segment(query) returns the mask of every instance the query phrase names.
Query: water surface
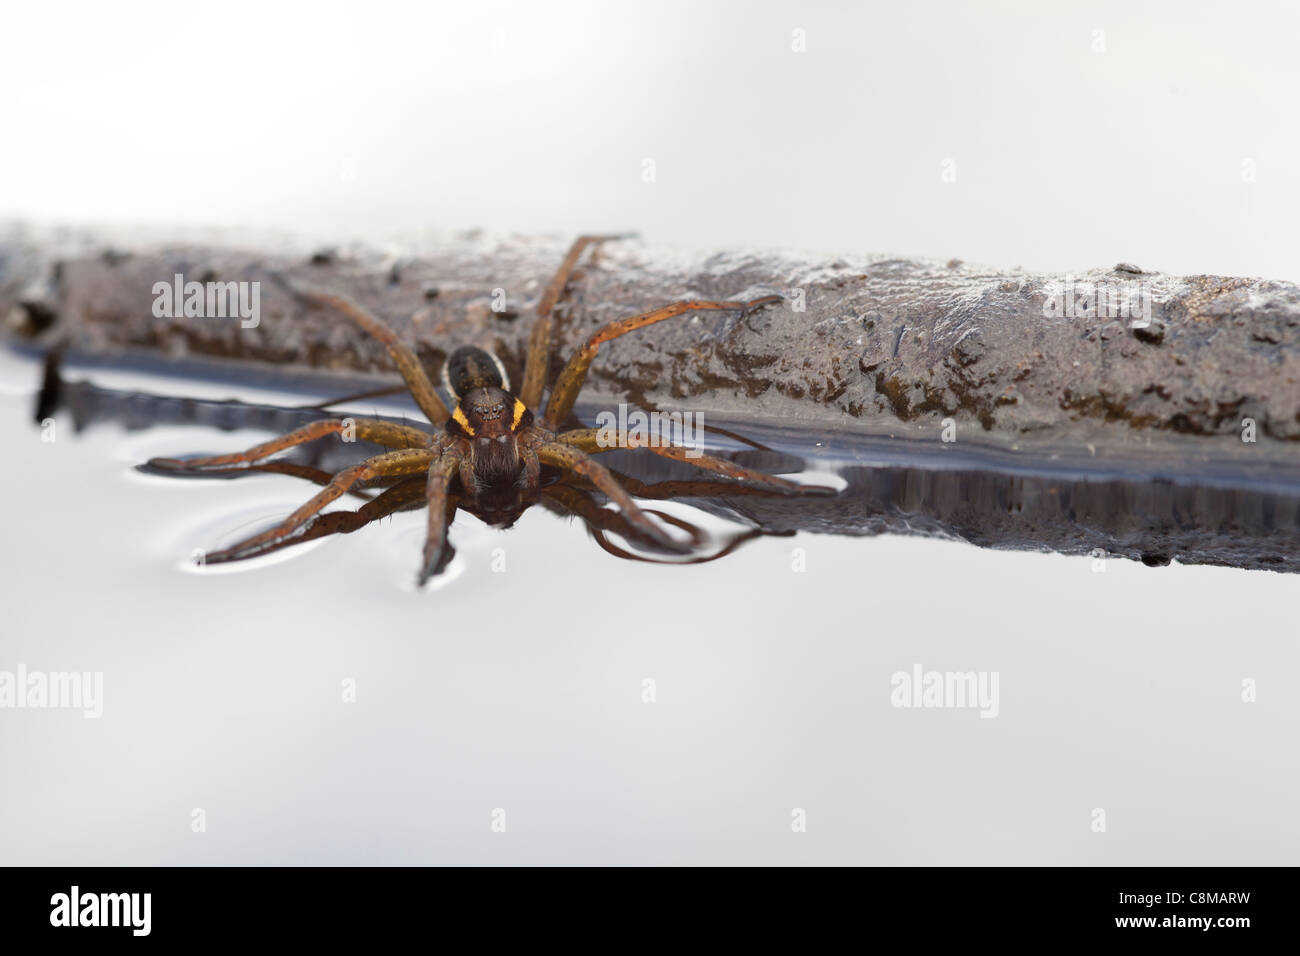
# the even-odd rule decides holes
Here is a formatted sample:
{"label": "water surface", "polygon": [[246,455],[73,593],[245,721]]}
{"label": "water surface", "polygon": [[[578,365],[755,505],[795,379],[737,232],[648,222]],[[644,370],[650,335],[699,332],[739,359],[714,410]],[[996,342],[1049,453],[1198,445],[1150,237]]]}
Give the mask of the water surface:
{"label": "water surface", "polygon": [[[188,556],[301,504],[306,485],[285,476],[180,481],[136,471],[151,456],[235,450],[266,438],[266,431],[169,426],[131,431],[105,422],[78,432],[64,419],[48,444],[31,420],[39,364],[0,354],[0,434],[8,450],[0,669],[102,671],[106,698],[98,721],[69,710],[0,710],[0,859],[14,863],[1066,863],[1161,864],[1294,863],[1300,843],[1294,807],[1300,710],[1292,687],[1300,661],[1294,619],[1300,577],[1273,572],[1107,560],[1098,574],[1090,557],[994,550],[924,537],[810,534],[759,540],[716,564],[668,568],[617,560],[596,548],[580,525],[535,509],[504,533],[461,514],[453,529],[457,565],[435,589],[413,590],[424,516],[413,512],[234,571],[195,571]],[[891,676],[919,665],[926,669],[998,673],[999,714],[891,707]],[[1258,700],[1242,702],[1244,679],[1257,681]],[[1106,832],[1092,832],[1095,808],[1106,810]],[[206,833],[192,831],[194,809],[206,811]],[[806,812],[806,833],[791,830],[796,809]],[[354,681],[356,702],[344,703],[344,681]]]}

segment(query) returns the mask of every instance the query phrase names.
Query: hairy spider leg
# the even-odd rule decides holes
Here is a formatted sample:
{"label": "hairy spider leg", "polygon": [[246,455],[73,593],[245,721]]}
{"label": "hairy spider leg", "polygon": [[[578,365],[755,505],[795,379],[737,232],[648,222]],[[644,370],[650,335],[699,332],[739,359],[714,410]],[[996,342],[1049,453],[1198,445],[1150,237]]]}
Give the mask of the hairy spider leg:
{"label": "hairy spider leg", "polygon": [[176,471],[191,471],[246,466],[284,450],[328,435],[343,432],[350,422],[355,428],[355,437],[391,448],[428,448],[435,437],[419,429],[370,418],[326,419],[308,424],[284,435],[252,447],[244,452],[190,459],[158,458],[151,459],[148,464],[154,467]]}
{"label": "hairy spider leg", "polygon": [[780,295],[770,295],[746,302],[740,301],[710,301],[694,300],[675,303],[653,310],[609,323],[596,331],[575,351],[557,379],[552,391],[543,417],[547,427],[554,429],[554,423],[563,422],[569,415],[584,383],[589,368],[601,344],[629,333],[667,319],[695,311],[723,310],[748,312],[766,305],[783,301]]}
{"label": "hairy spider leg", "polygon": [[812,492],[823,493],[834,490],[819,486],[807,486],[741,466],[726,460],[703,454],[691,454],[692,450],[681,446],[660,443],[653,437],[648,441],[623,430],[615,430],[612,441],[609,431],[595,428],[586,428],[558,434],[555,441],[572,445],[592,454],[599,454],[613,450],[644,448],[662,457],[692,465],[699,468],[768,489],[793,494]]}
{"label": "hairy spider leg", "polygon": [[[707,563],[727,556],[747,542],[763,536],[792,536],[794,532],[770,532],[760,528],[752,528],[729,536],[723,547],[711,555],[697,555],[682,559],[659,559],[631,552],[610,542],[606,535],[613,532],[629,540],[638,540],[629,527],[619,521],[622,516],[598,505],[590,495],[577,489],[558,486],[546,490],[544,495],[585,521],[592,537],[603,550],[616,557],[649,563],[689,565]],[[691,533],[694,546],[698,548],[704,544],[705,536],[701,530],[690,523],[658,511],[647,511]]]}
{"label": "hairy spider leg", "polygon": [[641,510],[608,470],[578,448],[556,442],[549,442],[539,446],[536,450],[541,463],[555,467],[590,481],[601,492],[623,511],[630,523],[639,530],[646,540],[662,550],[677,554],[689,552],[689,546],[679,542],[664,532]]}
{"label": "hairy spider leg", "polygon": [[264,532],[208,556],[206,560],[223,560],[238,559],[255,553],[267,545],[288,537],[309,521],[324,507],[347,492],[354,484],[385,476],[402,476],[421,473],[433,463],[436,453],[428,449],[405,449],[383,453],[340,471],[326,487],[282,522]]}
{"label": "hairy spider leg", "polygon": [[[628,539],[645,542],[642,534],[622,513],[602,506],[587,492],[569,485],[557,484],[543,490],[542,497],[559,505],[561,510],[571,513],[582,519],[593,533],[597,530],[611,531]],[[643,509],[644,513],[651,514],[690,534],[692,549],[704,545],[707,537],[703,531],[695,525],[685,520],[654,509]]]}
{"label": "hairy spider leg", "polygon": [[682,559],[658,559],[645,555],[636,554],[609,542],[604,529],[592,529],[592,536],[599,546],[608,553],[616,557],[648,563],[691,565],[707,563],[720,559],[732,553],[745,543],[760,537],[771,536],[792,536],[794,532],[786,533],[769,532],[758,528],[732,534],[724,546],[714,554],[693,556]]}
{"label": "hairy spider leg", "polygon": [[204,563],[213,564],[245,559],[269,554],[287,547],[330,535],[351,533],[373,522],[414,505],[424,506],[424,476],[411,476],[388,488],[355,511],[336,511],[321,515],[299,534],[268,543],[250,552],[242,553],[237,557],[207,555]]}
{"label": "hairy spider leg", "polygon": [[455,553],[448,540],[448,532],[456,506],[450,495],[451,482],[461,466],[462,457],[453,451],[445,453],[431,464],[428,470],[425,494],[427,505],[427,530],[421,569],[418,578],[418,585],[423,586],[429,578],[441,573],[453,558]]}
{"label": "hairy spider leg", "polygon": [[[669,480],[647,483],[616,471],[610,470],[617,480],[633,497],[663,500],[694,497],[709,498],[730,498],[750,496],[769,497],[783,495],[787,492],[732,481],[716,480]],[[594,485],[583,483],[577,486],[593,490]]]}
{"label": "hairy spider leg", "polygon": [[537,316],[530,335],[523,380],[518,395],[528,409],[539,408],[548,373],[552,341],[552,312],[572,275],[584,251],[593,244],[629,237],[626,235],[584,235],[576,239],[541,297],[536,310]]}
{"label": "hairy spider leg", "polygon": [[[333,479],[334,473],[315,467],[287,461],[271,461],[230,470],[235,474],[246,474],[250,472],[281,474],[303,479],[319,486],[327,486]],[[354,487],[346,493],[363,501],[371,501],[375,496],[363,490]]]}
{"label": "hairy spider leg", "polygon": [[316,304],[331,307],[345,315],[370,335],[384,344],[413,397],[431,423],[441,426],[449,419],[450,413],[438,395],[415,353],[401,341],[393,331],[356,303],[344,295],[292,285],[292,290],[298,296]]}

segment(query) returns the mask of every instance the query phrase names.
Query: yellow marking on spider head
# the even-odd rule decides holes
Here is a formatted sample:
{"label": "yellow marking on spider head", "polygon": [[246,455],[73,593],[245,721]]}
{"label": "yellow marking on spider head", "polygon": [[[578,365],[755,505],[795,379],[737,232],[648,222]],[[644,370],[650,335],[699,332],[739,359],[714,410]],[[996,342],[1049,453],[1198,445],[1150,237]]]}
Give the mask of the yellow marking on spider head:
{"label": "yellow marking on spider head", "polygon": [[523,402],[516,398],[513,413],[513,418],[511,426],[512,431],[516,430],[527,409]]}
{"label": "yellow marking on spider head", "polygon": [[476,432],[469,422],[461,408],[457,406],[452,415],[453,420],[471,437],[475,436]]}

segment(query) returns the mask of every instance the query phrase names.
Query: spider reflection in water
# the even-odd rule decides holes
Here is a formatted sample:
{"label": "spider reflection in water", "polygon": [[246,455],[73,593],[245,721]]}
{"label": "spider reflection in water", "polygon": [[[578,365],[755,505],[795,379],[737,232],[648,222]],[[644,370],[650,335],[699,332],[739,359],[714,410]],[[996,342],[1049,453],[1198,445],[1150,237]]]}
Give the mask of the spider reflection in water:
{"label": "spider reflection in water", "polygon": [[[632,498],[711,497],[747,494],[832,494],[832,489],[802,485],[635,433],[587,428],[571,416],[573,407],[601,344],[663,320],[699,311],[728,310],[745,314],[781,301],[775,294],[747,301],[682,301],[610,323],[597,330],[578,347],[551,386],[545,407],[541,406],[551,351],[551,313],[586,247],[609,237],[585,236],[576,240],[541,298],[530,338],[522,387],[513,393],[500,361],[472,345],[456,349],[447,358],[442,379],[457,402],[450,411],[440,399],[418,358],[389,328],[345,296],[295,288],[293,293],[310,304],[336,309],[386,346],[415,402],[438,430],[433,432],[376,418],[325,418],[240,453],[188,459],[154,458],[151,467],[180,474],[279,469],[265,459],[289,448],[354,427],[355,437],[391,449],[331,475],[304,473],[325,488],[276,526],[204,558],[207,563],[242,560],[327,534],[352,531],[380,517],[427,504],[427,533],[418,580],[421,585],[444,570],[454,554],[447,532],[458,507],[497,527],[509,527],[527,507],[539,502],[582,518],[605,550],[636,558],[607,540],[610,531],[639,546],[670,555],[689,556],[703,543],[700,532],[685,521],[639,507]],[[645,484],[609,471],[594,456],[613,449],[639,448],[723,477],[718,479]],[[333,500],[376,482],[390,486],[356,512],[319,513]],[[669,534],[652,516],[691,533],[687,543]],[[735,538],[709,561],[728,552],[757,530]],[[592,492],[606,497],[618,510],[602,508]]]}

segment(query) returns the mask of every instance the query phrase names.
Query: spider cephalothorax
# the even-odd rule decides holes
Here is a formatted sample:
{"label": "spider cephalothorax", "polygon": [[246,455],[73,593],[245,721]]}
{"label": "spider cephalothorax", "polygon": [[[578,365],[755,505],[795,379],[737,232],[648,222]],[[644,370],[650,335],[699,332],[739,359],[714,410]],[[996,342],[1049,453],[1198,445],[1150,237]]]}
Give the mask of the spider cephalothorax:
{"label": "spider cephalothorax", "polygon": [[[380,419],[350,418],[356,437],[392,449],[336,473],[316,496],[275,527],[206,558],[208,563],[252,557],[302,536],[324,507],[356,486],[379,480],[397,480],[408,497],[411,476],[424,475],[429,524],[419,582],[442,571],[454,553],[446,537],[451,518],[459,506],[494,524],[507,525],[543,493],[591,520],[602,521],[583,485],[601,493],[620,509],[619,532],[666,553],[685,553],[691,548],[670,535],[634,502],[626,488],[594,456],[616,448],[640,448],[732,479],[730,486],[781,493],[824,492],[676,446],[640,440],[634,433],[618,432],[613,441],[603,430],[582,427],[563,430],[601,343],[675,316],[706,310],[750,311],[781,301],[773,294],[747,301],[683,301],[603,325],[580,345],[551,386],[545,407],[541,406],[550,358],[551,312],[585,248],[608,237],[579,237],[538,303],[522,385],[515,393],[498,359],[478,347],[460,347],[449,355],[441,378],[456,403],[449,411],[414,353],[387,327],[351,300],[328,292],[294,288],[295,294],[309,303],[335,308],[385,345],[417,404],[439,431],[433,433]],[[284,449],[345,429],[344,419],[324,419],[241,453],[184,460],[153,459],[154,468],[186,472],[247,468]]]}
{"label": "spider cephalothorax", "polygon": [[456,439],[462,459],[462,486],[479,488],[520,479],[535,491],[538,474],[536,454],[527,449],[521,454],[519,438],[533,425],[534,415],[521,400],[509,391],[509,383],[496,358],[478,347],[466,346],[456,350],[447,358],[443,379],[458,402],[445,426],[446,433]]}

